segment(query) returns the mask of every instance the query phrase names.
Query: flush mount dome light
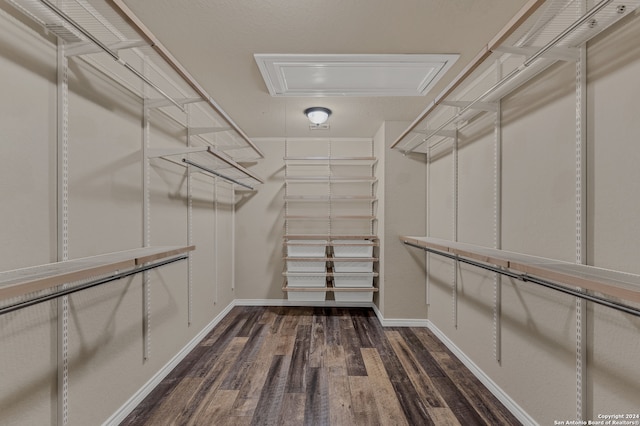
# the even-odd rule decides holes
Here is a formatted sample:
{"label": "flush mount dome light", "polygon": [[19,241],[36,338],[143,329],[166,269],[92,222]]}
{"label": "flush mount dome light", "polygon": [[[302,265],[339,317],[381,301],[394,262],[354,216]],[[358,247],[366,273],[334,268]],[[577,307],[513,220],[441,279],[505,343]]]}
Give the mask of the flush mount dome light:
{"label": "flush mount dome light", "polygon": [[304,110],[304,114],[307,116],[311,123],[315,125],[319,125],[325,123],[328,119],[332,112],[330,109],[322,107],[312,107]]}

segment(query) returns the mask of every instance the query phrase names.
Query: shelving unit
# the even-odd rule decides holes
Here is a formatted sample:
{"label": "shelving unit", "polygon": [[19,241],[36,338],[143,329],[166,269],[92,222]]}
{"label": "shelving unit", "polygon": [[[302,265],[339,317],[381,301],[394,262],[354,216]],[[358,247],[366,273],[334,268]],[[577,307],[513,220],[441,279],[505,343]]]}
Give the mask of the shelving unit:
{"label": "shelving unit", "polygon": [[[376,209],[377,205],[375,168],[377,161],[373,155],[373,141],[369,139],[350,140],[303,140],[287,141],[285,157],[285,217],[284,258],[287,268],[283,274],[285,281],[283,288],[289,299],[302,302],[317,302],[326,300],[327,293],[333,295],[333,300],[348,303],[370,302],[377,289],[376,285],[378,257],[374,253],[378,246]],[[320,250],[314,256],[305,255],[305,250],[313,247]],[[353,250],[353,254],[349,256],[340,255],[340,249]],[[344,265],[352,265],[347,272],[337,272]],[[366,255],[360,253],[364,248]]]}

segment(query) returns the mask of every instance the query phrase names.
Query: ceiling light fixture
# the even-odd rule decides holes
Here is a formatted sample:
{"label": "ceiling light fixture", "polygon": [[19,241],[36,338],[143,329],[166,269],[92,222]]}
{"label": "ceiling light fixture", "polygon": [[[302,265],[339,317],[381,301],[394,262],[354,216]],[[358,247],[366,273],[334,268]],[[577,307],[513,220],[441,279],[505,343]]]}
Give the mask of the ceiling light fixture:
{"label": "ceiling light fixture", "polygon": [[304,114],[307,116],[311,123],[317,126],[325,123],[328,119],[332,112],[330,109],[322,107],[312,107],[304,110]]}

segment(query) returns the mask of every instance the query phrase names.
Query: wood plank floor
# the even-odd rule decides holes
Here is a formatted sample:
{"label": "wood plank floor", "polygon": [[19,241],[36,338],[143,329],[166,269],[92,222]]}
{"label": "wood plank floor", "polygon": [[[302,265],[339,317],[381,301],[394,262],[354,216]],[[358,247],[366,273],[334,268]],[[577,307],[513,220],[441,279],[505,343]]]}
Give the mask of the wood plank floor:
{"label": "wood plank floor", "polygon": [[448,350],[430,331],[424,328],[382,328],[372,309],[265,307],[235,307],[121,424],[128,425],[434,425],[515,425],[520,424],[501,404]]}

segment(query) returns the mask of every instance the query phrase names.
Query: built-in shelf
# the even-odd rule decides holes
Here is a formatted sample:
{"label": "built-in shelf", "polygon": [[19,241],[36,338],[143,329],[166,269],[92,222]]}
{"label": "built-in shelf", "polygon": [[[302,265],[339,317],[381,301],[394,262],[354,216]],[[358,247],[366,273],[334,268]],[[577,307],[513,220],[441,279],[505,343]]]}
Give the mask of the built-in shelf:
{"label": "built-in shelf", "polygon": [[370,176],[288,176],[284,179],[288,183],[294,183],[298,182],[307,183],[315,182],[320,183],[360,183],[358,182],[367,183],[372,183],[377,182],[377,178]]}
{"label": "built-in shelf", "polygon": [[[283,258],[287,269],[294,271],[284,272],[285,282],[283,289],[291,301],[324,301],[325,294],[319,293],[336,292],[335,301],[349,303],[370,302],[376,291],[378,260],[376,249],[379,245],[378,238],[374,235],[376,228],[376,209],[377,205],[375,167],[377,161],[373,154],[373,140],[352,140],[356,144],[349,145],[349,140],[342,140],[334,145],[332,140],[327,139],[325,149],[329,155],[323,156],[319,143],[311,146],[301,140],[301,145],[288,141],[285,147],[285,195],[285,235],[283,243],[286,254]],[[354,234],[344,235],[345,228],[366,234],[362,235]],[[292,155],[292,151],[297,154],[312,152],[320,154],[312,156]],[[334,152],[347,154],[335,156]]]}
{"label": "built-in shelf", "polygon": [[337,287],[328,285],[325,287],[294,287],[288,286],[285,281],[285,285],[282,287],[282,291],[286,292],[290,291],[303,292],[378,292],[378,287]]}
{"label": "built-in shelf", "polygon": [[370,221],[376,220],[376,216],[360,215],[344,215],[340,216],[332,215],[331,216],[327,215],[286,215],[285,218],[287,220],[372,220]]}
{"label": "built-in shelf", "polygon": [[[360,236],[361,239],[353,239],[353,242],[337,242],[330,240],[328,242],[308,243],[304,243],[305,246],[353,246],[379,246],[379,242],[376,240],[366,240]],[[300,245],[300,243],[295,240],[285,241],[284,244],[285,246],[292,245]],[[340,238],[333,238],[339,241],[342,239]]]}
{"label": "built-in shelf", "polygon": [[285,242],[286,240],[307,239],[314,239],[337,240],[353,239],[370,240],[376,240],[379,238],[375,235],[365,235],[343,234],[287,234],[284,236]]}
{"label": "built-in shelf", "polygon": [[359,275],[364,275],[368,276],[377,277],[379,273],[375,272],[338,272],[329,271],[325,272],[319,273],[310,272],[306,273],[298,272],[283,272],[283,276],[290,276],[288,275],[297,276],[306,276],[304,275],[313,276],[317,276],[322,275],[328,277],[341,276],[345,276],[346,274]]}
{"label": "built-in shelf", "polygon": [[377,159],[374,157],[328,157],[322,156],[312,157],[314,156],[307,157],[301,156],[299,157],[284,157],[284,159],[288,165],[294,166],[319,165],[329,165],[333,164],[340,165],[354,165],[371,166],[377,164]]}
{"label": "built-in shelf", "polygon": [[343,262],[377,262],[379,259],[376,257],[292,257],[286,256],[282,259],[290,261],[310,261]]}
{"label": "built-in shelf", "polygon": [[147,263],[184,254],[195,249],[195,246],[169,246],[167,247],[153,247],[141,248],[66,261],[36,266],[15,270],[0,272],[0,300],[24,296],[31,293],[49,289],[65,284],[138,267]]}
{"label": "built-in shelf", "polygon": [[343,195],[320,196],[300,195],[289,195],[285,197],[284,196],[284,200],[290,202],[322,202],[326,203],[330,201],[331,203],[340,202],[373,202],[378,201],[376,197],[369,196]]}

